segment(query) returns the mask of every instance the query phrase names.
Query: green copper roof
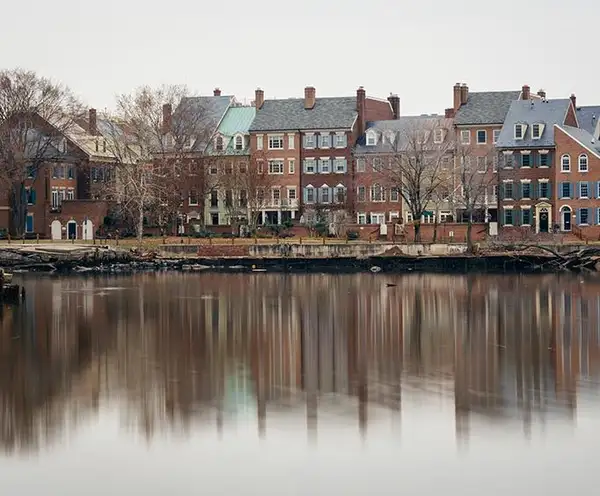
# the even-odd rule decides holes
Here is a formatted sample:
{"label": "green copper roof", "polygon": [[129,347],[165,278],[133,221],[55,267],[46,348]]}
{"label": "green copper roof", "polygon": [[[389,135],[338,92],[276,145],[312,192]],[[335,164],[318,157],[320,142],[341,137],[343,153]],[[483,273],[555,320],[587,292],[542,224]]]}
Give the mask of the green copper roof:
{"label": "green copper roof", "polygon": [[248,133],[249,128],[253,121],[256,113],[256,110],[254,106],[237,107],[233,106],[228,109],[218,129],[219,133],[225,136],[232,136],[237,133],[241,133],[245,134]]}

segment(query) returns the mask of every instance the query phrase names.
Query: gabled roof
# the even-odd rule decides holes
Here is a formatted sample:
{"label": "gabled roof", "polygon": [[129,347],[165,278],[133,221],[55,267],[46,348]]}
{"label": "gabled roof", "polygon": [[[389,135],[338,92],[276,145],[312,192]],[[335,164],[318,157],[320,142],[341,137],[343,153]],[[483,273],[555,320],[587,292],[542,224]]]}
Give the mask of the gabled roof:
{"label": "gabled roof", "polygon": [[519,99],[521,91],[498,91],[496,92],[469,92],[467,102],[458,109],[455,116],[455,125],[484,125],[501,124],[503,123],[512,102]]}
{"label": "gabled roof", "polygon": [[594,133],[598,124],[600,117],[600,106],[588,106],[584,107],[577,107],[577,119],[580,127],[590,133]]}
{"label": "gabled roof", "polygon": [[570,126],[562,125],[556,125],[556,126],[576,141],[580,143],[584,147],[594,154],[600,159],[600,143],[594,137],[591,133],[586,130]]}
{"label": "gabled roof", "polygon": [[206,131],[203,136],[199,137],[192,148],[193,151],[202,152],[205,150],[210,138],[216,130],[224,116],[227,110],[235,101],[234,96],[202,96],[198,97],[187,97],[182,99],[178,107],[173,114],[173,118],[176,119],[180,109],[191,109],[191,111],[201,113],[201,118],[197,125]]}
{"label": "gabled roof", "polygon": [[[512,102],[496,144],[497,148],[538,148],[551,147],[555,145],[554,136],[554,124],[563,125],[571,102],[570,99],[553,99],[551,100],[520,100]],[[515,124],[527,124],[523,139],[514,139]],[[543,131],[539,139],[533,139],[531,131],[533,124],[544,124]]]}
{"label": "gabled roof", "polygon": [[250,127],[250,131],[315,130],[324,129],[351,129],[358,115],[355,97],[327,97],[325,98],[316,98],[316,102],[313,108],[309,110],[304,109],[304,98],[275,100],[265,100],[262,107],[257,112],[254,121]]}
{"label": "gabled roof", "polygon": [[[409,145],[409,141],[415,132],[421,130],[430,132],[429,141],[433,140],[433,131],[437,128],[442,128],[448,131],[452,130],[452,120],[439,115],[429,115],[425,116],[403,116],[395,120],[375,121],[367,123],[367,129],[364,135],[360,137],[355,148],[355,154],[382,153],[406,150]],[[366,136],[370,131],[377,133],[378,139],[376,145],[366,146]],[[393,137],[394,141],[393,144],[389,141],[388,137]],[[445,139],[449,138],[448,134]]]}
{"label": "gabled roof", "polygon": [[[247,155],[249,152],[249,140],[247,136],[249,132],[249,128],[253,121],[256,113],[255,106],[230,106],[227,111],[213,137],[215,138],[220,135],[223,139],[223,152],[214,151],[214,139],[210,140],[206,148],[205,153],[212,155]],[[244,146],[242,150],[235,150],[235,137],[240,134],[244,136]]]}

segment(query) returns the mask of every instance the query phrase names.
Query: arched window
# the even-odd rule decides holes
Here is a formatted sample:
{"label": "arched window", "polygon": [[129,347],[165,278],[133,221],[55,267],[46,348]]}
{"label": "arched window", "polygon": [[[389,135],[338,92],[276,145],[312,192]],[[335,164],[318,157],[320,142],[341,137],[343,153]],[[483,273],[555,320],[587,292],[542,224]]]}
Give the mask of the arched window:
{"label": "arched window", "polygon": [[561,171],[564,172],[570,172],[571,168],[570,161],[570,157],[568,154],[564,154],[561,158]]}
{"label": "arched window", "polygon": [[588,170],[588,156],[585,154],[581,154],[578,160],[579,172],[587,172]]}
{"label": "arched window", "polygon": [[371,201],[376,202],[381,202],[385,201],[385,192],[383,186],[382,186],[378,184],[374,184],[371,188]]}
{"label": "arched window", "polygon": [[216,139],[216,146],[215,146],[217,151],[223,151],[223,138],[220,136],[219,135]]}
{"label": "arched window", "polygon": [[235,139],[235,149],[238,150],[242,150],[243,148],[243,138],[241,135],[237,135]]}

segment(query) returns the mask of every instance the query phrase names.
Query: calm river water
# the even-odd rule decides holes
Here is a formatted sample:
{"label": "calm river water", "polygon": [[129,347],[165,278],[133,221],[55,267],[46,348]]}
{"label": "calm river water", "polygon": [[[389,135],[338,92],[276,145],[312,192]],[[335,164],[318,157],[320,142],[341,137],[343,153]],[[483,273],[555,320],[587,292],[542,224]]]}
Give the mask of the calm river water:
{"label": "calm river water", "polygon": [[7,495],[337,495],[564,495],[576,489],[583,494],[597,494],[595,474],[600,437],[600,280],[574,276],[298,275],[155,274],[116,278],[24,278],[28,299],[22,307],[2,309],[0,321],[0,494]]}

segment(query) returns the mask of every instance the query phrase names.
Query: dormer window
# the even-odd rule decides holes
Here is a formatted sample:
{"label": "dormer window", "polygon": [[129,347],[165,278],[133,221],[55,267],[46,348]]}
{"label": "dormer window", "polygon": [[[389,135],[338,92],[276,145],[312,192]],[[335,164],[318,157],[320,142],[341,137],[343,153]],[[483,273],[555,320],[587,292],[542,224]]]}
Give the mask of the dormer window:
{"label": "dormer window", "polygon": [[538,123],[536,123],[532,125],[532,139],[538,139],[541,137],[542,131],[542,125]]}
{"label": "dormer window", "polygon": [[222,136],[218,136],[216,139],[215,147],[217,151],[223,151],[224,143],[223,138]]}
{"label": "dormer window", "polygon": [[368,131],[366,135],[366,140],[367,146],[375,146],[377,143],[377,136],[375,132],[371,131]]}
{"label": "dormer window", "polygon": [[514,131],[514,137],[516,140],[520,140],[523,139],[524,133],[524,125],[520,124],[515,124]]}
{"label": "dormer window", "polygon": [[243,141],[243,137],[241,135],[237,135],[235,138],[235,149],[238,150],[243,150],[243,145],[244,145]]}
{"label": "dormer window", "polygon": [[394,143],[395,136],[393,131],[387,131],[386,134],[386,138],[389,143],[392,144]]}
{"label": "dormer window", "polygon": [[440,128],[434,130],[434,142],[435,144],[439,144],[443,142],[444,138],[444,130]]}

